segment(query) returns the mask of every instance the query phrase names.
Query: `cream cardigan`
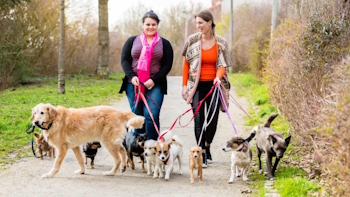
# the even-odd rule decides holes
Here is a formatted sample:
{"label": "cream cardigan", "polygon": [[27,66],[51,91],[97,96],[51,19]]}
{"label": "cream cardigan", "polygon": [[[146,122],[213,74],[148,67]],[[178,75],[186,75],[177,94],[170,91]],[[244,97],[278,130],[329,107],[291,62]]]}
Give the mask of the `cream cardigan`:
{"label": "cream cardigan", "polygon": [[[186,59],[189,64],[189,75],[187,85],[188,90],[188,94],[187,103],[191,103],[192,99],[194,95],[198,85],[201,68],[201,35],[203,35],[199,32],[189,36],[185,43],[184,48],[182,54]],[[221,80],[221,82],[225,87],[225,88],[229,89],[229,84],[227,76],[227,67],[233,66],[230,58],[227,41],[223,38],[221,36],[215,35],[215,37],[218,47],[218,53],[216,64],[216,70],[220,67],[225,67],[226,71],[224,75]]]}

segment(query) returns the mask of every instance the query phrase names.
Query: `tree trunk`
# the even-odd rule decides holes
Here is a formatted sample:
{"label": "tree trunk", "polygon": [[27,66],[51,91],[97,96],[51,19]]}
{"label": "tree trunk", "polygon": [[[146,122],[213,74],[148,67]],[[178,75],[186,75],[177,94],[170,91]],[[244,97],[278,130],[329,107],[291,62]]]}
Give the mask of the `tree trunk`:
{"label": "tree trunk", "polygon": [[65,94],[65,84],[64,65],[64,60],[65,42],[65,16],[64,12],[65,6],[65,0],[60,0],[60,40],[59,51],[58,70],[58,94]]}
{"label": "tree trunk", "polygon": [[98,4],[99,10],[99,19],[98,40],[98,56],[97,69],[96,71],[97,75],[104,77],[108,77],[109,75],[109,69],[108,65],[109,61],[109,39],[108,18],[108,0],[99,0],[99,6]]}
{"label": "tree trunk", "polygon": [[270,42],[270,44],[273,38],[273,34],[277,26],[278,16],[278,0],[273,0],[272,9],[271,25],[271,29]]}

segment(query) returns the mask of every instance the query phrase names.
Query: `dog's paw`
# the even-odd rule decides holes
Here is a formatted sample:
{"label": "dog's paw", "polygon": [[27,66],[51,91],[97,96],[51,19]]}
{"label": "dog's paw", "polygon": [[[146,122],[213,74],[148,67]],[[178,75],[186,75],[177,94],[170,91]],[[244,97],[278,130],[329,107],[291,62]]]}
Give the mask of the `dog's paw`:
{"label": "dog's paw", "polygon": [[183,174],[182,171],[179,171],[178,174],[181,175]]}
{"label": "dog's paw", "polygon": [[126,171],[126,165],[125,165],[120,168],[120,172],[123,173]]}
{"label": "dog's paw", "polygon": [[274,181],[274,178],[273,177],[268,179],[271,181]]}
{"label": "dog's paw", "polygon": [[108,176],[114,176],[115,173],[114,173],[110,171],[106,171],[108,172],[104,172],[103,175]]}
{"label": "dog's paw", "polygon": [[84,174],[84,170],[78,169],[80,170],[76,170],[75,173],[76,174]]}
{"label": "dog's paw", "polygon": [[52,178],[54,176],[52,174],[48,173],[44,174],[40,177],[43,178]]}
{"label": "dog's paw", "polygon": [[262,174],[263,172],[263,170],[261,168],[259,171],[259,174]]}
{"label": "dog's paw", "polygon": [[243,181],[248,181],[249,179],[247,177],[243,176]]}
{"label": "dog's paw", "polygon": [[228,182],[230,184],[232,184],[234,180],[234,179],[231,178]]}

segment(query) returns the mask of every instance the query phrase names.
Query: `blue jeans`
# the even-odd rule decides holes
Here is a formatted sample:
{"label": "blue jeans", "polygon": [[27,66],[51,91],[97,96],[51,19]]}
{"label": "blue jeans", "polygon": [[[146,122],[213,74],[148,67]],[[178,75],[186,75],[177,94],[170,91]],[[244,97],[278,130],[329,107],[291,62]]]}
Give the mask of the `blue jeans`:
{"label": "blue jeans", "polygon": [[[135,133],[145,133],[145,131],[148,135],[148,139],[158,140],[158,134],[153,122],[148,111],[141,98],[140,96],[140,100],[138,104],[136,108],[134,107],[136,106],[134,102],[135,98],[134,85],[130,83],[128,83],[126,89],[126,93],[129,103],[131,109],[135,114],[144,116],[145,118],[145,123],[142,129],[135,129]],[[159,131],[160,127],[159,118],[160,114],[160,110],[163,102],[164,96],[159,85],[155,85],[151,90],[145,89],[145,97],[148,105],[153,116],[155,122]]]}

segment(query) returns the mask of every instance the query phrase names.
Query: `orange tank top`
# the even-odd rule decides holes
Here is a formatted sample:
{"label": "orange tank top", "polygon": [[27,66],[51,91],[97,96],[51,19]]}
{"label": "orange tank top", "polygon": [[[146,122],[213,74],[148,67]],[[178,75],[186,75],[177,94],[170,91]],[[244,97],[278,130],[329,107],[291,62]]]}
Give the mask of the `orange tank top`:
{"label": "orange tank top", "polygon": [[[216,70],[217,50],[217,43],[215,43],[211,48],[206,50],[202,49],[201,50],[201,66],[200,81],[213,81],[217,76],[221,79],[225,71],[225,67],[221,67],[217,70]],[[185,57],[183,68],[183,86],[187,85],[189,70],[189,64]]]}

